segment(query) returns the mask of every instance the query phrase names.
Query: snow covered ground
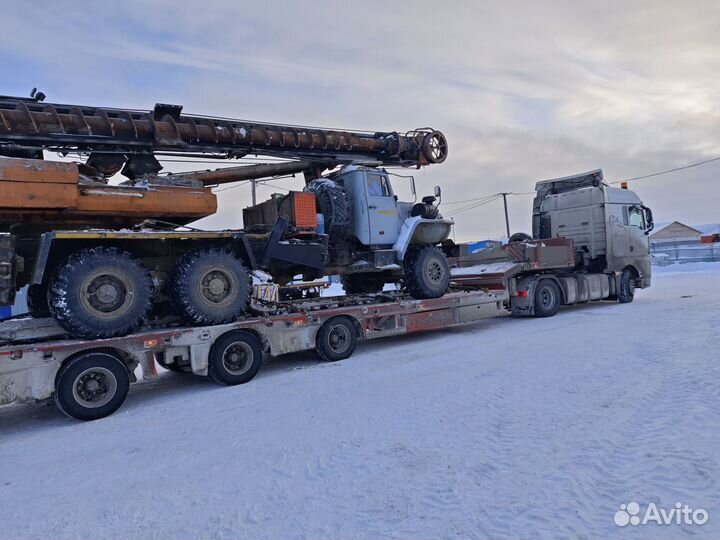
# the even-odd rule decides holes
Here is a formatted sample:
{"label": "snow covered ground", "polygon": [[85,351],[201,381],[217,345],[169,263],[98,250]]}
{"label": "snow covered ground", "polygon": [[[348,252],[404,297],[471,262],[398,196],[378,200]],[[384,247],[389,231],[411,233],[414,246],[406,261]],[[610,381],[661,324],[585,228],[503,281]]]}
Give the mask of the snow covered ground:
{"label": "snow covered ground", "polygon": [[[633,305],[597,304],[567,309],[550,319],[491,319],[467,328],[363,344],[349,360],[324,365],[307,353],[270,361],[249,385],[224,389],[192,375],[165,374],[156,381],[135,385],[122,409],[109,418],[88,424],[71,421],[43,403],[0,407],[0,538],[439,538],[720,538],[720,263],[658,269],[651,289],[639,292]],[[613,514],[630,501],[671,509],[677,501],[709,512],[706,525],[614,525]]]}

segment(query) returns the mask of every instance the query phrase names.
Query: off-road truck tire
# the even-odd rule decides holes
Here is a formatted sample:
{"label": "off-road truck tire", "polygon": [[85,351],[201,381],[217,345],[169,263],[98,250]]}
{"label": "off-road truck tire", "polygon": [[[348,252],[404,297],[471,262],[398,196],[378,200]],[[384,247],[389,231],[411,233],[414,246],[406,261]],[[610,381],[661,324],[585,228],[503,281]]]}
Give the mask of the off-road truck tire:
{"label": "off-road truck tire", "polygon": [[385,280],[372,274],[352,274],[350,275],[343,275],[341,278],[341,283],[344,290],[347,295],[366,294],[373,294],[381,292],[383,289],[385,284]]}
{"label": "off-road truck tire", "polygon": [[153,288],[151,277],[144,265],[129,253],[112,247],[98,247],[80,250],[72,254],[59,265],[49,283],[48,302],[50,313],[71,336],[83,338],[106,338],[126,335],[139,329],[145,324],[152,308]]}
{"label": "off-road truck tire", "polygon": [[328,234],[330,241],[343,240],[347,234],[349,226],[351,222],[351,211],[349,199],[343,187],[328,180],[311,181],[306,187],[305,190],[315,195],[320,212],[324,217],[324,225],[325,233]]}
{"label": "off-road truck tire", "polygon": [[48,305],[48,290],[47,285],[39,284],[33,284],[28,287],[26,300],[27,300],[28,311],[33,318],[44,318],[52,316]]}
{"label": "off-road truck tire", "polygon": [[220,324],[230,322],[245,312],[250,302],[252,291],[252,276],[244,263],[232,253],[220,247],[195,249],[185,254],[178,260],[169,286],[168,295],[181,316],[195,324]]}
{"label": "off-road truck tire", "polygon": [[450,267],[444,254],[437,246],[429,245],[411,246],[406,253],[404,260],[404,285],[412,297],[418,299],[438,298],[444,295],[447,291],[450,279]]}

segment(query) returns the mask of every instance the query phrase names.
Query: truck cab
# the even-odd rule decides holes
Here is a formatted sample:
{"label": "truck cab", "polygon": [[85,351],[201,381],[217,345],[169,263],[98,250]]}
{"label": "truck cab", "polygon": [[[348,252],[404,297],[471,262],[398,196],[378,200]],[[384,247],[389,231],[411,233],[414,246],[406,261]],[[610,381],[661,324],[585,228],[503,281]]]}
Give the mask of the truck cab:
{"label": "truck cab", "polygon": [[649,233],[653,227],[652,213],[635,193],[627,189],[611,187],[604,183],[601,169],[586,173],[537,183],[533,217],[533,239],[562,238],[572,239],[574,243],[577,269],[591,272],[620,273],[626,269],[633,274],[636,287],[642,288],[650,286],[651,271],[649,252]]}
{"label": "truck cab", "polygon": [[[358,166],[346,166],[332,179],[343,187],[349,202],[351,219],[348,233],[361,245],[374,248],[390,248],[398,251],[398,262],[401,261],[407,246],[412,243],[438,244],[449,236],[453,222],[442,218],[434,204],[440,193],[434,196],[425,197],[421,203],[400,201],[394,190],[387,171],[381,168]],[[412,234],[403,233],[409,225],[408,221],[415,217],[420,218],[412,221]],[[415,193],[415,185],[411,183],[412,192]]]}
{"label": "truck cab", "polygon": [[363,246],[392,246],[397,240],[399,235],[401,215],[401,209],[386,171],[374,168],[352,166],[348,168],[336,179],[343,184],[350,201],[351,215],[351,233]]}

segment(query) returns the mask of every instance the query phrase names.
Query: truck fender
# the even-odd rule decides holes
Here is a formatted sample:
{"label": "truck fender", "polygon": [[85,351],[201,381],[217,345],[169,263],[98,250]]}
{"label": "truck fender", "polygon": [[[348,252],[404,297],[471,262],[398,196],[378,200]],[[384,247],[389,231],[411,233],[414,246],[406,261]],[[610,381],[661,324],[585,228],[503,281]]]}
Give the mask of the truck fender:
{"label": "truck fender", "polygon": [[[535,293],[538,282],[542,279],[548,279],[556,283],[560,290],[561,298],[561,304],[568,304],[569,292],[567,288],[569,284],[565,283],[565,279],[559,279],[556,276],[548,274],[533,274],[516,278],[514,290],[511,290],[510,302],[511,308],[511,314],[514,316],[530,316],[534,315],[534,303]],[[517,296],[517,292],[523,293]]]}
{"label": "truck fender", "polygon": [[[419,240],[414,243],[429,244],[438,244],[448,238],[453,221],[444,219],[426,219],[419,216],[414,216],[404,220],[400,233],[393,247],[397,258],[398,263],[402,263],[408,248],[414,240]],[[427,234],[422,234],[424,228]]]}

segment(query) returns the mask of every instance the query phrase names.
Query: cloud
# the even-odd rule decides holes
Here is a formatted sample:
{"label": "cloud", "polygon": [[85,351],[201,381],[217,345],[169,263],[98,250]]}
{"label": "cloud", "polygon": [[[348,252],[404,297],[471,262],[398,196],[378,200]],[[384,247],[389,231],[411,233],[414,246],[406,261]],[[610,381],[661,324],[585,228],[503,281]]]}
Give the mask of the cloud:
{"label": "cloud", "polygon": [[[433,184],[442,184],[446,201],[472,198],[501,191],[529,192],[537,180],[602,167],[610,179],[635,176],[719,155],[717,74],[720,70],[719,4],[709,1],[688,3],[651,1],[529,2],[365,2],[349,5],[328,1],[267,3],[145,1],[84,3],[40,0],[4,10],[4,30],[0,37],[0,62],[8,68],[3,93],[24,93],[38,83],[52,100],[114,106],[151,107],[157,101],[183,103],[186,111],[280,122],[376,130],[403,130],[428,125],[444,130],[451,145],[447,163],[415,172],[420,192],[431,192]],[[717,164],[637,184],[638,194],[655,209],[658,221],[717,222],[716,200],[720,195]],[[457,238],[492,236],[503,232],[502,206],[490,204],[457,216]],[[249,191],[241,187],[221,195],[221,212],[203,223],[207,226],[239,226],[240,209],[249,203]],[[509,201],[513,228],[529,229],[530,198],[517,196]],[[274,182],[289,187],[301,187],[301,179]],[[273,190],[262,187],[261,198]]]}

